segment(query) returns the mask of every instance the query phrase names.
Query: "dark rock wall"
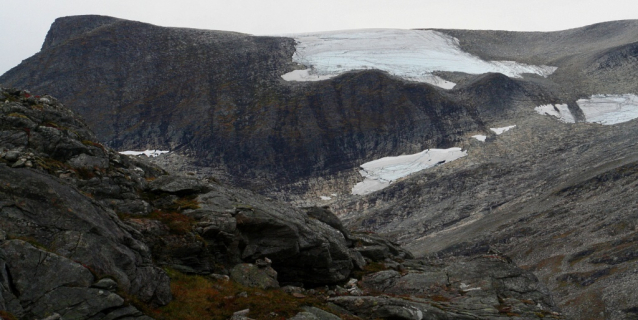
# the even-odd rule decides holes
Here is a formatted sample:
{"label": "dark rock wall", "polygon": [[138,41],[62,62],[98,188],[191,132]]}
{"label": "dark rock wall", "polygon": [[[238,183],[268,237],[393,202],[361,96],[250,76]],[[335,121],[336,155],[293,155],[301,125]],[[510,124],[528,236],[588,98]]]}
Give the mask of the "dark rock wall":
{"label": "dark rock wall", "polygon": [[[385,156],[419,152],[427,148],[453,146],[465,132],[485,129],[476,105],[426,84],[408,83],[377,71],[353,72],[331,80],[314,83],[292,83],[283,81],[279,76],[294,69],[291,57],[294,52],[294,40],[289,38],[257,37],[228,32],[168,28],[99,16],[60,18],[53,24],[41,51],[1,77],[0,82],[6,85],[28,87],[35,91],[49,93],[65,101],[69,107],[83,115],[103,142],[117,149],[161,148],[181,151],[198,159],[200,165],[222,168],[239,186],[254,184],[255,179],[267,182],[255,189],[291,183],[312,177],[325,176],[356,167],[366,161]],[[506,110],[511,104],[502,104]]]}

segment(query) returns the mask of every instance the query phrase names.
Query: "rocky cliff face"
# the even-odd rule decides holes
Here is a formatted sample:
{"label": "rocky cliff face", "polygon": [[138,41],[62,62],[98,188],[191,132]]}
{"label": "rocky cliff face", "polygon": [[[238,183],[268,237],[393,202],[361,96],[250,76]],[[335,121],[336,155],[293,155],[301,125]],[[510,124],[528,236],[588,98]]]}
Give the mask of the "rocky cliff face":
{"label": "rocky cliff face", "polygon": [[[57,19],[54,23],[40,52],[1,77],[1,83],[50,93],[64,100],[69,107],[81,114],[96,131],[102,142],[116,149],[169,149],[188,156],[196,167],[208,168],[207,172],[238,185],[269,194],[301,194],[329,186],[324,179],[335,186],[331,192],[347,193],[357,178],[356,167],[364,162],[385,156],[419,152],[431,147],[448,147],[457,144],[465,133],[486,130],[485,123],[504,113],[514,112],[520,105],[533,101],[529,106],[547,99],[538,87],[513,80],[480,79],[466,85],[462,92],[447,92],[426,84],[408,83],[378,71],[353,72],[327,81],[308,83],[285,82],[280,76],[298,67],[290,60],[295,50],[293,38],[259,37],[227,32],[166,28],[101,16],[81,16]],[[486,110],[480,101],[498,102],[499,108]]]}

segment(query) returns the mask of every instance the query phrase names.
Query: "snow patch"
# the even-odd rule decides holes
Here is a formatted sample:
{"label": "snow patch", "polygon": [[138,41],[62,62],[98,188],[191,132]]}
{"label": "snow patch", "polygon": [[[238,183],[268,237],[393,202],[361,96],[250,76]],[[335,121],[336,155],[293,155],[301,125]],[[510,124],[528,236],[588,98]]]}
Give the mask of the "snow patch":
{"label": "snow patch", "polygon": [[291,72],[285,74],[281,76],[284,80],[289,81],[319,81],[329,79],[337,75],[317,75],[313,69],[307,69],[303,70],[295,70]]}
{"label": "snow patch", "polygon": [[331,197],[325,196],[320,196],[321,200],[327,201],[332,199]]}
{"label": "snow patch", "polygon": [[433,30],[367,29],[290,35],[296,40],[296,50],[292,60],[311,68],[306,70],[296,70],[281,76],[288,81],[312,81],[323,80],[353,70],[378,69],[407,80],[429,83],[447,89],[453,88],[456,84],[431,74],[436,71],[463,72],[473,74],[496,72],[512,77],[519,78],[525,73],[537,74],[546,77],[555,71],[557,67],[528,65],[512,61],[486,61],[461,50],[458,39]]}
{"label": "snow patch", "polygon": [[364,177],[364,181],[356,184],[352,189],[352,194],[359,195],[365,195],[382,189],[390,185],[393,181],[411,174],[446,162],[453,161],[467,155],[467,151],[462,151],[461,148],[452,148],[448,149],[428,149],[416,154],[393,157],[386,157],[362,164],[360,174]]}
{"label": "snow patch", "polygon": [[542,115],[548,115],[553,116],[557,118],[561,121],[565,123],[575,123],[575,119],[568,107],[567,104],[559,104],[553,105],[550,104],[546,105],[542,105],[535,108],[536,112]]}
{"label": "snow patch", "polygon": [[155,150],[147,150],[143,151],[123,151],[118,153],[126,155],[132,155],[136,156],[144,154],[148,157],[156,157],[162,154],[169,153],[169,151]]}
{"label": "snow patch", "polygon": [[495,132],[496,135],[499,135],[503,133],[508,131],[513,128],[517,126],[516,125],[512,125],[512,126],[503,127],[499,128],[490,128],[491,131]]}
{"label": "snow patch", "polygon": [[461,283],[460,285],[460,289],[467,292],[470,291],[482,290],[483,289],[479,287],[475,287],[473,288],[468,285],[464,283]]}
{"label": "snow patch", "polygon": [[611,125],[626,122],[638,118],[638,96],[631,94],[626,94],[622,95],[594,95],[589,99],[581,99],[577,101],[577,103],[585,115],[586,121],[592,123],[599,123],[605,125]]}
{"label": "snow patch", "polygon": [[479,141],[484,142],[486,141],[487,136],[483,135],[475,135],[471,137],[474,138]]}

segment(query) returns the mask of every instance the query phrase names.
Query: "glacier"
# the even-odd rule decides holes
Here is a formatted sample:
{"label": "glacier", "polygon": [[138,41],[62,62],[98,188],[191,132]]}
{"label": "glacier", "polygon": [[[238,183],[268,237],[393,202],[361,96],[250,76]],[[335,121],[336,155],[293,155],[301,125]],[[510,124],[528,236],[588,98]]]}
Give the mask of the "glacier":
{"label": "glacier", "polygon": [[526,72],[546,77],[555,71],[557,67],[529,65],[512,61],[486,61],[461,50],[458,39],[433,30],[371,29],[364,29],[288,35],[296,40],[296,51],[292,57],[294,61],[308,67],[304,70],[298,70],[282,75],[283,79],[289,81],[313,81],[324,80],[352,70],[378,69],[407,80],[429,83],[447,89],[453,88],[456,84],[432,74],[436,71],[463,72],[471,74],[480,74],[492,72],[502,73],[510,77],[519,78]]}

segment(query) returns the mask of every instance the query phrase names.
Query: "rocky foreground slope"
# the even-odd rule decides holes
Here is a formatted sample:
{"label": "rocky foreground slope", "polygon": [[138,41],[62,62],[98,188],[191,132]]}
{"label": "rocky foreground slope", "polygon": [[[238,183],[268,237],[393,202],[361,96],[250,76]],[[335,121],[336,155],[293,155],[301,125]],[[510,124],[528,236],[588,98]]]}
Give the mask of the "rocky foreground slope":
{"label": "rocky foreground slope", "polygon": [[345,201],[333,206],[348,226],[358,229],[386,233],[419,256],[472,254],[494,248],[510,256],[518,264],[537,275],[548,287],[563,310],[575,319],[632,319],[636,317],[636,291],[638,251],[637,232],[638,197],[636,193],[638,161],[635,136],[638,132],[637,120],[611,126],[584,123],[567,124],[550,117],[531,113],[514,121],[518,126],[504,134],[490,137],[484,142],[468,138],[468,156],[451,163],[418,173],[368,197]]}
{"label": "rocky foreground slope", "polygon": [[[232,315],[235,319],[250,316],[259,318],[290,317],[297,319],[381,318],[402,319],[466,319],[516,317],[525,318],[560,317],[550,295],[532,274],[518,268],[505,256],[486,252],[469,257],[415,261],[411,254],[375,235],[350,233],[327,208],[309,208],[304,211],[249,192],[186,176],[172,176],[140,159],[121,155],[101,145],[81,119],[49,95],[35,96],[26,91],[2,88],[0,98],[0,316],[5,319],[197,319],[203,317],[224,319]],[[268,299],[266,308],[256,302],[264,296],[288,301],[291,306],[274,304]]]}

